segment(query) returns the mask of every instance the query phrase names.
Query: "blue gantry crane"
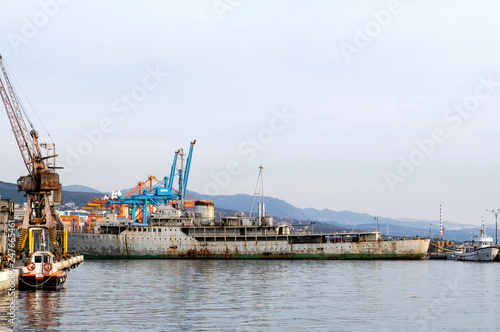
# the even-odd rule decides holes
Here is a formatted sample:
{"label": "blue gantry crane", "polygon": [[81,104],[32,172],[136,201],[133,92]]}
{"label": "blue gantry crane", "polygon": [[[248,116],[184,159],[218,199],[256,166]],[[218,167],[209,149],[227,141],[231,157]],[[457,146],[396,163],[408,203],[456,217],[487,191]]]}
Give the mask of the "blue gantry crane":
{"label": "blue gantry crane", "polygon": [[[187,159],[185,167],[184,164],[184,153],[182,148],[176,151],[174,157],[169,177],[165,176],[161,182],[151,175],[146,182],[139,182],[138,186],[128,193],[124,195],[108,200],[108,205],[126,205],[130,207],[131,213],[131,223],[147,225],[152,212],[156,208],[161,204],[168,204],[173,201],[176,201],[180,208],[184,208],[185,195],[189,174],[193,150],[196,140],[190,143],[189,153]],[[178,190],[173,189],[174,179],[177,175],[179,182],[179,186]],[[179,159],[181,164],[179,169],[177,169],[177,163]],[[143,186],[148,183],[149,181],[149,185]],[[138,194],[135,193],[139,190]]]}

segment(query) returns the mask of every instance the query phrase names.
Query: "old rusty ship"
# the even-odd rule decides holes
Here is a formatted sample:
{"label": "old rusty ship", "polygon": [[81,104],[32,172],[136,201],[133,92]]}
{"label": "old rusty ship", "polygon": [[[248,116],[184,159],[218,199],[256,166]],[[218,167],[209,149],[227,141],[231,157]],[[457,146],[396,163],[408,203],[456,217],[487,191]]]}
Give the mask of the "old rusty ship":
{"label": "old rusty ship", "polygon": [[168,205],[163,206],[152,216],[150,225],[125,224],[118,222],[110,222],[94,228],[94,233],[69,233],[69,241],[70,251],[78,252],[88,258],[170,258],[261,259],[265,258],[274,259],[421,259],[426,254],[430,239],[410,238],[383,240],[379,231],[328,233],[296,232],[291,225],[284,224],[274,225],[272,217],[265,215],[253,217],[246,216],[241,212],[236,212],[234,216],[224,217],[215,222],[213,203],[196,202],[194,214]]}
{"label": "old rusty ship", "polygon": [[[130,196],[110,200],[106,203],[117,203],[129,206],[148,206],[148,210],[143,210],[143,221],[138,220],[135,215],[128,219],[117,218],[113,215],[107,217],[104,222],[88,228],[88,232],[72,232],[68,234],[69,251],[81,253],[87,258],[181,258],[246,259],[420,259],[426,254],[430,239],[413,238],[383,240],[379,231],[366,231],[331,233],[298,232],[289,224],[275,224],[273,217],[265,212],[261,166],[257,183],[260,184],[258,206],[258,214],[252,217],[253,202],[248,216],[239,210],[231,216],[215,218],[214,204],[210,201],[195,201],[193,205],[194,211],[185,209],[184,198],[194,140],[191,144],[186,166],[184,168],[182,148],[176,153],[170,176],[156,186],[152,185],[136,197]],[[176,174],[179,178],[179,190],[172,190],[173,179]],[[181,157],[181,168],[176,172],[176,159]],[[164,203],[158,204],[161,199]]]}

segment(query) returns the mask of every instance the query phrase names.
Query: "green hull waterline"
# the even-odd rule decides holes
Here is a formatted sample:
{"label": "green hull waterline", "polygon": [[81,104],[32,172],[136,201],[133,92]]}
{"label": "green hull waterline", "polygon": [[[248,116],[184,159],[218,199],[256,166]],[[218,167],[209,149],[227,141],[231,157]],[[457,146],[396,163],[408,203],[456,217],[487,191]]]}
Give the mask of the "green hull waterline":
{"label": "green hull waterline", "polygon": [[266,254],[244,255],[240,254],[218,255],[209,255],[205,256],[200,254],[188,255],[121,255],[101,255],[83,254],[85,259],[254,259],[252,260],[265,259],[292,260],[421,260],[426,254],[342,254],[338,255],[318,254]]}

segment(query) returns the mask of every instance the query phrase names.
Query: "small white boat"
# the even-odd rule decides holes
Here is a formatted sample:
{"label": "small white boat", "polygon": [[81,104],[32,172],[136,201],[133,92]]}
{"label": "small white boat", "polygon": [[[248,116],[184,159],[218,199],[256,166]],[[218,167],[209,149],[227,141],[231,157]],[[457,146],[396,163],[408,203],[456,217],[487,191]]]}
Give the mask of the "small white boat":
{"label": "small white boat", "polygon": [[[493,243],[493,237],[487,237],[485,233],[485,227],[483,222],[481,229],[481,234],[480,238],[476,241],[471,241],[471,245],[464,245],[461,251],[455,251],[454,254],[457,260],[466,261],[492,261],[496,259],[499,252],[499,248]],[[477,239],[477,235],[475,238]]]}
{"label": "small white boat", "polygon": [[56,289],[61,287],[67,279],[67,273],[58,269],[53,254],[45,251],[36,251],[31,255],[31,259],[27,264],[27,269],[28,271],[20,276],[19,289]]}
{"label": "small white boat", "polygon": [[67,279],[67,273],[58,269],[55,257],[52,253],[45,250],[47,245],[44,241],[44,228],[41,229],[39,250],[31,253],[30,260],[26,263],[26,267],[19,278],[19,289],[23,290],[36,289],[56,289],[61,287]]}

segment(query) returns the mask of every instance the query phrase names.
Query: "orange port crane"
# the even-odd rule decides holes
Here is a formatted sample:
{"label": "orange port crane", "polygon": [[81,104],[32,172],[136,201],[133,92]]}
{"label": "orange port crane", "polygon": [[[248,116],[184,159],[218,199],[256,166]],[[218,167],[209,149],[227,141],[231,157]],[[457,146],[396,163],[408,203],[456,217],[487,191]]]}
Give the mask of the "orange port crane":
{"label": "orange port crane", "polygon": [[[58,156],[56,155],[42,157],[40,146],[38,142],[38,134],[30,123],[31,131],[28,130],[22,114],[23,109],[9,80],[3,61],[1,54],[0,57],[0,65],[2,72],[0,75],[0,94],[4,105],[16,140],[29,174],[18,179],[17,183],[19,191],[25,191],[27,199],[27,204],[17,247],[17,253],[19,257],[23,250],[31,227],[38,227],[48,229],[55,256],[60,257],[60,251],[58,242],[56,238],[56,234],[57,230],[63,230],[63,225],[58,215],[53,206],[61,201],[62,188],[59,180],[59,176],[55,171],[55,165],[47,166],[45,160]],[[52,195],[52,205],[50,198]]]}

